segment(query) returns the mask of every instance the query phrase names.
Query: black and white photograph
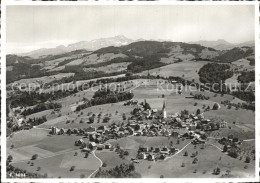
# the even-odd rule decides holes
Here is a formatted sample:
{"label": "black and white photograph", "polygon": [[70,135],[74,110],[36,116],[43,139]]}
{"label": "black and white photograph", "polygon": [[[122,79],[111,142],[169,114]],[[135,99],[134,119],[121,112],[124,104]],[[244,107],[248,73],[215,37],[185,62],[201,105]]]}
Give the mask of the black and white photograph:
{"label": "black and white photograph", "polygon": [[10,3],[6,2],[2,4],[1,47],[1,99],[1,135],[2,156],[1,173],[5,182],[40,182],[48,180],[68,180],[72,181],[91,180],[99,181],[124,179],[144,181],[148,178],[152,180],[188,180],[240,182],[255,181],[259,180],[259,157],[258,144],[259,127],[257,123],[259,115],[255,113],[257,94],[259,73],[256,69],[258,57],[256,53],[259,41],[259,4],[255,2],[225,3],[191,3],[187,2],[169,3],[102,3],[42,2]]}

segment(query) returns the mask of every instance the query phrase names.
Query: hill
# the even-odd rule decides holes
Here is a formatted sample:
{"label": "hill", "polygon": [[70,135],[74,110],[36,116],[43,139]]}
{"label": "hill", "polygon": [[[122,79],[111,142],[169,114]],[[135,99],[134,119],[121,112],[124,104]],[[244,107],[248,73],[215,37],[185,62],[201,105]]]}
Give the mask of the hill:
{"label": "hill", "polygon": [[215,49],[218,50],[228,50],[232,49],[236,47],[244,47],[242,46],[253,47],[254,45],[254,41],[249,41],[242,43],[236,44],[230,43],[225,40],[221,39],[219,39],[215,41],[209,41],[203,40],[194,42],[190,42],[190,44],[199,44],[206,47],[210,47]]}

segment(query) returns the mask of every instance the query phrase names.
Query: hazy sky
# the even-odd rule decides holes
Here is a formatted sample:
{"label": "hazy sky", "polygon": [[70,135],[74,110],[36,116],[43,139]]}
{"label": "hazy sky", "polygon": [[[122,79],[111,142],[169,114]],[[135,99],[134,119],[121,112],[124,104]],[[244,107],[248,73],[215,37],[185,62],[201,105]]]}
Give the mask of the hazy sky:
{"label": "hazy sky", "polygon": [[132,39],[163,39],[187,42],[201,40],[211,40],[224,39],[232,43],[239,43],[247,41],[254,40],[254,6],[241,6],[237,5],[225,6],[173,6],[11,6],[7,7],[7,53],[16,53],[29,51],[45,47],[54,47],[62,44],[66,44],[75,42],[122,35]]}

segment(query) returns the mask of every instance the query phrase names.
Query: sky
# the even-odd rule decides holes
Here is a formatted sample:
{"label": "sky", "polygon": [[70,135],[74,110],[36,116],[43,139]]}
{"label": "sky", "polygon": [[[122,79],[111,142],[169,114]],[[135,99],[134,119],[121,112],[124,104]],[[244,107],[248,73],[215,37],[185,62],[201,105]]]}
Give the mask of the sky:
{"label": "sky", "polygon": [[7,6],[6,27],[7,53],[19,53],[26,52],[41,48],[49,48],[58,46],[62,44],[66,46],[68,44],[80,41],[89,41],[95,39],[123,35],[131,39],[163,39],[175,41],[188,42],[202,40],[206,40],[210,41],[222,39],[232,43],[239,43],[254,40],[254,6],[227,5],[223,6],[198,5],[196,6],[175,5],[169,6],[164,5],[160,6],[111,6]]}

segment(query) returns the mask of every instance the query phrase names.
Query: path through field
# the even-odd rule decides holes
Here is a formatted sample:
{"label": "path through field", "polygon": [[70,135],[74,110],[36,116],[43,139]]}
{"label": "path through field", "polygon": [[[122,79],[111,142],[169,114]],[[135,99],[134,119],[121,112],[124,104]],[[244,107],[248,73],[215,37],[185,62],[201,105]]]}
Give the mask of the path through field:
{"label": "path through field", "polygon": [[95,150],[92,152],[95,158],[99,160],[101,164],[100,165],[95,171],[90,174],[88,178],[92,178],[90,177],[95,174],[103,164],[102,160],[96,156],[95,151],[97,150]]}

